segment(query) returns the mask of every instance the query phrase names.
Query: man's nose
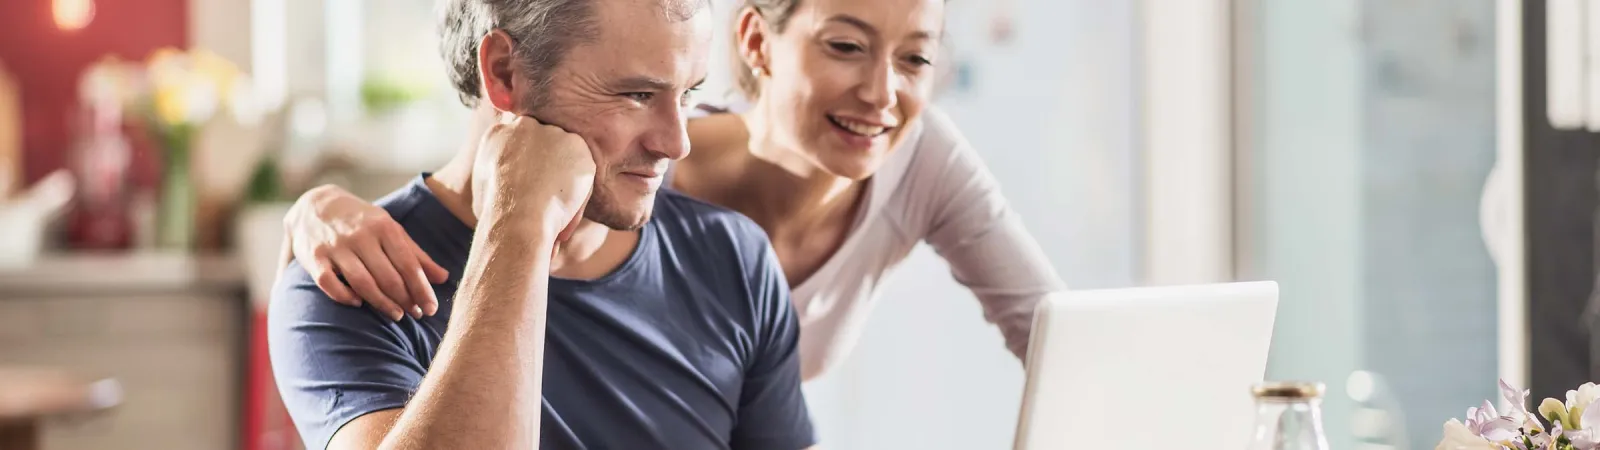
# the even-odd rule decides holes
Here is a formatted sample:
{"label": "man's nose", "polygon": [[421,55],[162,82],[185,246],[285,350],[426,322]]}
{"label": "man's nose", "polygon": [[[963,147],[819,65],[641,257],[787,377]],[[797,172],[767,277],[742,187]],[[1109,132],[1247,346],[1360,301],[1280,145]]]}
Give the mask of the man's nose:
{"label": "man's nose", "polygon": [[688,156],[690,149],[690,144],[686,126],[686,108],[667,108],[651,123],[651,130],[645,144],[646,150],[671,160],[678,160]]}

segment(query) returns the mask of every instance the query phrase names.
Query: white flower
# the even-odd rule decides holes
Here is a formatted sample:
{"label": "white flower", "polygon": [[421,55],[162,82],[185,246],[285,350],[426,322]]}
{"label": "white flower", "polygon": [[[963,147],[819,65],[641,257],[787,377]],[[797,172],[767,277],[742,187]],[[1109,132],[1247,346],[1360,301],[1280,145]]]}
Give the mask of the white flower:
{"label": "white flower", "polygon": [[1475,433],[1459,420],[1453,419],[1444,424],[1442,438],[1434,450],[1501,450],[1499,446]]}
{"label": "white flower", "polygon": [[1568,439],[1576,450],[1592,450],[1596,449],[1600,442],[1597,442],[1591,430],[1570,430],[1564,432],[1562,435]]}
{"label": "white flower", "polygon": [[1582,385],[1576,390],[1568,390],[1566,396],[1566,406],[1575,409],[1585,409],[1595,401],[1600,395],[1600,387],[1591,382]]}
{"label": "white flower", "polygon": [[198,76],[192,76],[190,81],[186,85],[187,91],[183,98],[187,100],[185,107],[186,114],[185,121],[191,124],[202,124],[207,121],[215,114],[220,102],[216,84],[206,78]]}
{"label": "white flower", "polygon": [[261,119],[263,114],[262,107],[247,76],[242,75],[235,78],[230,91],[223,97],[234,120],[241,124],[248,125],[256,125]]}
{"label": "white flower", "polygon": [[[1571,420],[1576,421],[1581,427],[1563,432],[1563,435],[1569,439],[1576,450],[1595,450],[1600,449],[1600,407],[1592,408],[1572,408],[1572,411],[1579,416],[1574,416]],[[1583,396],[1582,388],[1576,394],[1580,401]],[[1593,388],[1592,383],[1584,386]],[[1569,398],[1574,394],[1569,392]]]}
{"label": "white flower", "polygon": [[109,58],[98,62],[86,69],[79,82],[79,98],[88,105],[99,107],[100,106],[115,105],[119,107],[124,97],[121,89],[124,83],[123,79],[127,76],[118,61]]}
{"label": "white flower", "polygon": [[1584,384],[1577,389],[1567,391],[1565,405],[1568,409],[1569,427],[1576,430],[1592,428],[1582,421],[1589,408],[1600,395],[1600,389],[1593,382]]}

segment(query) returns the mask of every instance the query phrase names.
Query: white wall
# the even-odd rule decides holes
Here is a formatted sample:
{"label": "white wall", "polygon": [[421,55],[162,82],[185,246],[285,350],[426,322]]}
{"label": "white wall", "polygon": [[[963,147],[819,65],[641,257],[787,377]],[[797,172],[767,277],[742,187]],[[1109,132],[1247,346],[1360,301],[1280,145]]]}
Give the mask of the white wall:
{"label": "white wall", "polygon": [[1148,0],[1141,4],[1139,15],[1142,109],[1141,127],[1146,219],[1143,282],[1155,285],[1225,282],[1233,280],[1232,128],[1230,0],[1195,0],[1176,2]]}
{"label": "white wall", "polygon": [[1361,47],[1357,37],[1359,8],[1355,0],[1300,2],[1255,0],[1257,22],[1244,25],[1253,28],[1252,59],[1259,63],[1251,69],[1256,93],[1249,133],[1256,145],[1244,151],[1252,169],[1240,174],[1244,197],[1240,200],[1253,214],[1240,218],[1252,232],[1250,250],[1239,254],[1243,279],[1274,279],[1283,286],[1267,377],[1273,379],[1307,379],[1327,382],[1330,392],[1324,417],[1333,448],[1350,448],[1349,419],[1354,405],[1344,393],[1343,379],[1361,365],[1360,330],[1362,273],[1360,158]]}

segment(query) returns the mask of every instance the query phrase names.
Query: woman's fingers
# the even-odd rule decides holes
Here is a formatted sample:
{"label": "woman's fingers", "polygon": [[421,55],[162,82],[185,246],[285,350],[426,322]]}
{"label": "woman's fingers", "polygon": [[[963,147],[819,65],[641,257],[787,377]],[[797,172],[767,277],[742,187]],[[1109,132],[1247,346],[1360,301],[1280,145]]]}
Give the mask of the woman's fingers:
{"label": "woman's fingers", "polygon": [[373,238],[354,246],[356,254],[383,294],[395,303],[405,314],[420,318],[420,314],[415,307],[415,302],[407,291],[404,280],[400,276],[397,268],[382,248],[381,239]]}
{"label": "woman's fingers", "polygon": [[427,276],[427,280],[433,284],[441,284],[447,281],[449,274],[447,270],[438,264],[425,252],[418,247],[415,242],[410,239],[403,231],[401,235],[407,237],[403,241],[404,243],[416,257]]}
{"label": "woman's fingers", "polygon": [[[347,286],[339,279],[339,273],[327,257],[318,257],[308,260],[302,260],[303,264],[319,289],[328,294],[330,298],[339,303],[354,307],[362,306],[362,300]],[[309,264],[303,262],[309,261]]]}
{"label": "woman's fingers", "polygon": [[412,305],[414,316],[430,315],[437,311],[437,302],[431,285],[421,263],[405,245],[395,242],[394,236],[383,240],[384,251],[403,280]]}
{"label": "woman's fingers", "polygon": [[335,253],[333,260],[342,274],[346,283],[355,290],[357,294],[373,307],[392,320],[397,321],[405,315],[399,304],[383,293],[360,258],[350,251],[340,251]]}

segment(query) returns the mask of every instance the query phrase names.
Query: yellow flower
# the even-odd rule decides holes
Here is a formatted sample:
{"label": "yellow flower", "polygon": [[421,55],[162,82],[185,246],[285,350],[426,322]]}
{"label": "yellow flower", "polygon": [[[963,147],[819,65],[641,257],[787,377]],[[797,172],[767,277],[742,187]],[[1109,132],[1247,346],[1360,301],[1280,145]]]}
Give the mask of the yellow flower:
{"label": "yellow flower", "polygon": [[186,121],[189,115],[189,101],[186,90],[181,86],[165,86],[154,89],[153,100],[156,117],[162,124],[171,125],[181,124]]}
{"label": "yellow flower", "polygon": [[192,59],[195,68],[198,72],[221,77],[236,75],[239,71],[233,63],[222,57],[212,52],[201,49],[197,49],[190,52],[189,55]]}
{"label": "yellow flower", "polygon": [[1553,398],[1547,398],[1541,402],[1538,408],[1538,412],[1547,420],[1553,423],[1558,421],[1567,429],[1577,429],[1574,423],[1575,419],[1572,417],[1568,408],[1559,401]]}
{"label": "yellow flower", "polygon": [[153,119],[166,125],[189,124],[199,124],[207,121],[220,109],[247,106],[233,104],[236,93],[248,88],[248,82],[234,64],[216,54],[202,50],[186,52],[170,48],[162,48],[152,53],[145,66]]}
{"label": "yellow flower", "polygon": [[194,73],[211,80],[220,91],[225,93],[230,91],[241,74],[237,67],[229,61],[215,54],[208,51],[198,49],[189,53]]}

